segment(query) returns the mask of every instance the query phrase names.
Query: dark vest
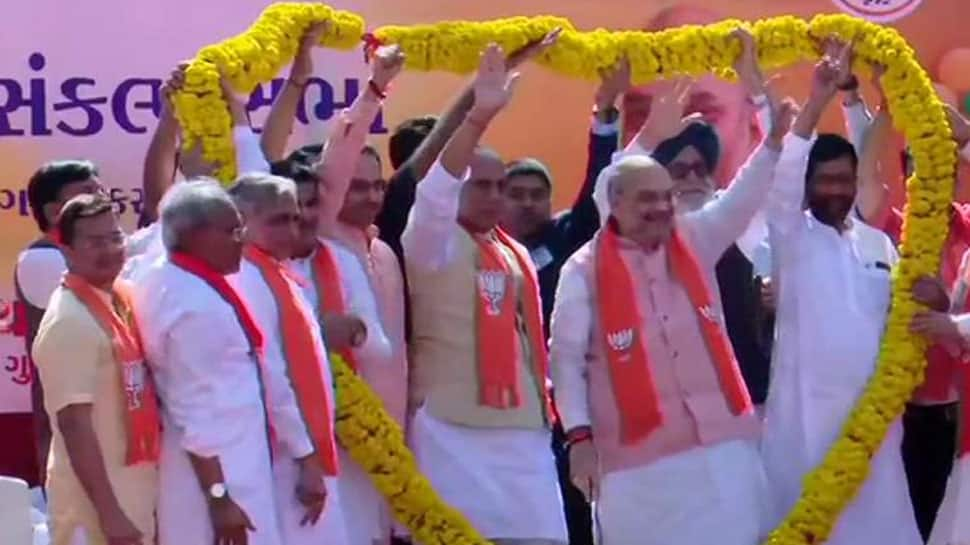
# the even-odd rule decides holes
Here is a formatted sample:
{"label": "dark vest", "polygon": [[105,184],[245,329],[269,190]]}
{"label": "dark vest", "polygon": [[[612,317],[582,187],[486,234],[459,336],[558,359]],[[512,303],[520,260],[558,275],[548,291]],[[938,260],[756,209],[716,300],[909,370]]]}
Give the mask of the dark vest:
{"label": "dark vest", "polygon": [[760,282],[754,276],[753,266],[736,245],[732,245],[722,256],[716,267],[716,272],[727,331],[741,371],[753,402],[758,405],[764,403],[767,393],[769,378],[771,348],[766,344],[762,330],[765,326],[762,321],[763,314],[760,302]]}

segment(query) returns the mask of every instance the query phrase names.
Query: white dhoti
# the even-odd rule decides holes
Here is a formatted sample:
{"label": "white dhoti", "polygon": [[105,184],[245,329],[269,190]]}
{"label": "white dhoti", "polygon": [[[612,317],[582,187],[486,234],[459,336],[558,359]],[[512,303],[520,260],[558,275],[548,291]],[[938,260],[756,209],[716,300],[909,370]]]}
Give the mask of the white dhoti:
{"label": "white dhoti", "polygon": [[[250,432],[232,448],[219,455],[226,487],[232,500],[243,509],[256,529],[248,534],[249,545],[283,545],[279,531],[273,493],[273,476],[261,406],[254,405],[253,414],[248,417]],[[214,536],[207,500],[194,471],[188,454],[182,449],[178,435],[171,425],[166,425],[163,434],[159,470],[158,532],[160,545],[212,545]]]}
{"label": "white dhoti", "polygon": [[481,534],[488,539],[528,539],[567,543],[567,534],[555,462],[551,449],[551,435],[548,430],[488,428],[474,428],[447,423],[437,419],[422,408],[417,411],[409,431],[413,450],[421,470],[444,501],[462,513]]}
{"label": "white dhoti", "polygon": [[601,545],[708,545],[715,543],[722,545],[758,545],[767,532],[768,494],[767,482],[757,447],[754,442],[737,440],[706,447],[701,447],[657,460],[646,466],[611,472],[603,477],[595,518]]}
{"label": "white dhoti", "polygon": [[296,498],[296,487],[299,475],[299,468],[294,460],[277,458],[274,464],[273,473],[277,514],[283,545],[348,545],[357,543],[348,540],[344,514],[341,501],[340,485],[337,478],[326,477],[325,481],[327,496],[323,513],[316,524],[300,525],[307,509]]}
{"label": "white dhoti", "polygon": [[939,511],[927,545],[970,545],[970,456],[964,455],[956,461],[949,479],[944,499]]}
{"label": "white dhoti", "polygon": [[375,542],[388,543],[391,533],[391,518],[385,499],[377,490],[368,476],[343,448],[339,448],[340,460],[340,474],[341,500],[350,545],[370,545]]}

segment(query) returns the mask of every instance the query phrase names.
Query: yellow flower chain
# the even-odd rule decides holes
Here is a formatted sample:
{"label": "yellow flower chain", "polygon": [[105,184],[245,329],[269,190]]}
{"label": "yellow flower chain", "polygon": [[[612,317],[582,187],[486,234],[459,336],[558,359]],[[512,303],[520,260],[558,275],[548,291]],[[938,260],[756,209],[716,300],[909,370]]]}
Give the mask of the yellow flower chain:
{"label": "yellow flower chain", "polygon": [[[761,64],[768,70],[819,57],[818,40],[833,35],[854,43],[858,70],[865,71],[871,62],[888,67],[881,81],[897,127],[904,133],[914,157],[915,173],[907,182],[908,194],[899,263],[893,272],[892,304],[875,373],[845,423],[841,434],[820,465],[805,478],[802,496],[784,522],[768,537],[770,545],[806,545],[824,542],[845,506],[852,500],[867,476],[871,459],[916,386],[923,380],[925,342],[908,333],[908,323],[919,308],[909,294],[915,278],[938,272],[940,250],[947,235],[954,178],[956,150],[942,105],[911,47],[898,32],[846,15],[819,15],[809,22],[789,15],[750,23],[729,20],[706,26],[690,26],[653,33],[632,31],[577,31],[569,21],[555,17],[520,17],[484,22],[448,22],[408,27],[386,26],[373,32],[382,43],[398,43],[407,55],[408,68],[468,73],[475,69],[482,46],[493,41],[512,51],[558,27],[565,29],[558,43],[542,55],[538,62],[562,74],[589,79],[624,55],[630,59],[634,83],[645,83],[659,78],[713,72],[729,78],[734,76],[731,65],[741,48],[730,32],[739,25],[750,29],[757,40]],[[302,31],[315,21],[332,20],[335,28],[322,39],[323,45],[352,48],[363,30],[362,18],[321,5],[284,3],[271,5],[247,33],[202,51],[187,72],[186,89],[176,97],[176,109],[189,147],[201,141],[206,159],[220,164],[219,178],[231,181],[235,167],[229,115],[219,90],[217,66],[223,68],[236,90],[249,91],[259,82],[268,81],[294,55]],[[396,516],[422,543],[485,543],[463,516],[443,503],[417,468],[399,427],[384,411],[379,400],[341,359],[333,358],[337,394],[337,431],[343,444],[387,498]]]}
{"label": "yellow flower chain", "polygon": [[341,356],[331,352],[331,367],[334,377],[337,402],[336,413],[336,432],[341,444],[370,477],[375,486],[386,498],[396,519],[411,531],[416,542],[426,545],[486,545],[490,543],[480,535],[463,515],[449,506],[440,499],[425,476],[419,471],[415,458],[406,445],[403,432],[397,422],[387,414],[380,399],[362,379],[355,373]]}
{"label": "yellow flower chain", "polygon": [[248,94],[258,84],[271,80],[296,55],[303,32],[313,24],[329,21],[330,27],[321,39],[320,45],[342,49],[351,49],[358,45],[364,30],[364,21],[358,14],[337,10],[322,4],[300,3],[275,3],[266,8],[254,24],[243,34],[201,49],[187,69],[184,87],[174,98],[175,109],[183,134],[183,151],[188,151],[200,143],[204,160],[216,165],[215,177],[228,183],[236,177],[236,157],[232,135],[232,120],[224,99],[220,83],[220,71],[224,74],[235,91]]}

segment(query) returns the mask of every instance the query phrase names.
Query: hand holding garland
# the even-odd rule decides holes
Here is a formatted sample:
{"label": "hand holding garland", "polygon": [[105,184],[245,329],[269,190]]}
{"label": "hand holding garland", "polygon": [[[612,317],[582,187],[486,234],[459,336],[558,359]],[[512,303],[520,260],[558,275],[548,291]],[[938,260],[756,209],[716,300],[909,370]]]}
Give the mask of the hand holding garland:
{"label": "hand holding garland", "polygon": [[297,110],[310,78],[314,71],[312,55],[313,49],[319,44],[331,25],[328,20],[310,26],[303,34],[288,77],[280,94],[273,105],[264,125],[260,142],[264,154],[269,162],[283,160],[288,138],[292,133]]}
{"label": "hand holding garland", "polygon": [[482,54],[477,74],[473,83],[474,105],[445,147],[440,157],[441,165],[454,177],[461,178],[470,163],[475,149],[491,121],[510,101],[519,77],[519,72],[510,72],[502,48],[495,44],[490,44]]}

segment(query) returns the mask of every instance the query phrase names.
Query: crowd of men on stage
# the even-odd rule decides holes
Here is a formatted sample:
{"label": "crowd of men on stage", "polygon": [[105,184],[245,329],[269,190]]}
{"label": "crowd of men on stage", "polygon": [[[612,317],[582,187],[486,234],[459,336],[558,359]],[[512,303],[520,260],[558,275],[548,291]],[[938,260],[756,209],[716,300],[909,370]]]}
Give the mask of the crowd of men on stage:
{"label": "crowd of men on stage", "polygon": [[[365,138],[405,59],[395,46],[374,52],[368,87],[335,122],[326,140],[286,151],[299,102],[313,69],[310,53],[325,27],[310,28],[260,137],[251,130],[242,101],[226,86],[224,92],[233,120],[239,177],[227,187],[215,181],[199,151],[179,154],[179,125],[167,101],[144,163],[146,205],[139,231],[126,235],[92,162],[72,160],[48,162],[30,179],[27,196],[41,236],[17,260],[17,290],[32,320],[28,344],[39,374],[36,410],[49,416],[49,459],[43,446],[49,521],[53,545],[70,545],[79,532],[90,545],[328,544],[383,545],[407,539],[380,493],[334,435],[335,394],[328,353],[339,353],[378,396],[402,429],[423,473],[441,497],[497,545],[603,544],[755,545],[786,516],[801,493],[803,476],[822,460],[874,369],[890,303],[890,271],[898,259],[900,212],[889,207],[886,183],[896,165],[880,164],[890,128],[886,102],[870,115],[851,69],[851,46],[828,41],[803,104],[776,95],[764,80],[752,36],[738,29],[737,85],[706,78],[631,88],[628,62],[604,71],[595,95],[588,163],[574,206],[551,215],[552,173],[536,158],[509,161],[479,141],[514,96],[518,67],[556,43],[557,32],[508,55],[494,44],[483,50],[478,71],[442,115],[401,122],[389,140],[390,167]],[[970,210],[955,203],[939,277],[919,280],[913,296],[928,308],[914,319],[912,333],[932,340],[926,381],[873,457],[866,483],[835,525],[830,544],[948,545],[970,537],[959,497],[956,377],[969,348]],[[815,132],[824,110],[840,97],[850,137]],[[970,141],[970,123],[950,108],[950,125],[961,149]],[[166,100],[183,85],[185,66],[179,66],[164,87]]]}

